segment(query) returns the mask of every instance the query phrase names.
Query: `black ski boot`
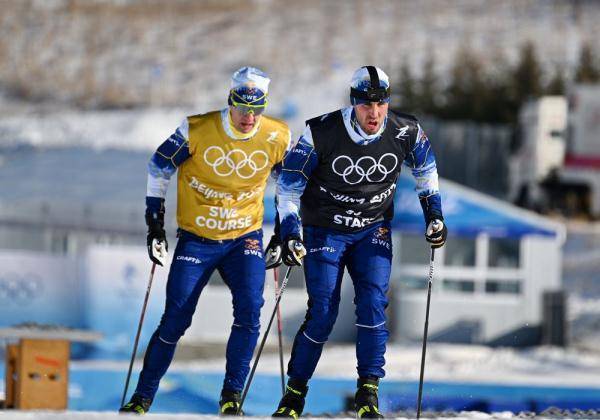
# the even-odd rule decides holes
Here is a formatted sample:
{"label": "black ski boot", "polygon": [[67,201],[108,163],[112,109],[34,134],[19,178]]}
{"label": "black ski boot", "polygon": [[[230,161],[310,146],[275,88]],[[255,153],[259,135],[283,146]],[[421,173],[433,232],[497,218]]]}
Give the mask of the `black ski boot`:
{"label": "black ski boot", "polygon": [[273,413],[272,417],[292,418],[296,420],[302,413],[305,403],[305,399],[308,389],[305,381],[297,381],[290,379],[286,387],[286,391],[279,404],[278,408],[275,413]]}
{"label": "black ski boot", "polygon": [[119,413],[134,413],[142,415],[148,412],[150,407],[152,403],[152,399],[143,397],[138,395],[139,394],[134,394],[131,398],[129,402],[119,409]]}
{"label": "black ski boot", "polygon": [[221,393],[221,398],[219,402],[219,415],[224,416],[242,416],[244,411],[240,410],[241,397],[241,393],[239,392],[223,390]]}
{"label": "black ski boot", "polygon": [[357,419],[364,418],[385,418],[379,411],[378,406],[378,385],[379,379],[372,377],[367,377],[357,379],[357,391],[355,395],[355,407]]}

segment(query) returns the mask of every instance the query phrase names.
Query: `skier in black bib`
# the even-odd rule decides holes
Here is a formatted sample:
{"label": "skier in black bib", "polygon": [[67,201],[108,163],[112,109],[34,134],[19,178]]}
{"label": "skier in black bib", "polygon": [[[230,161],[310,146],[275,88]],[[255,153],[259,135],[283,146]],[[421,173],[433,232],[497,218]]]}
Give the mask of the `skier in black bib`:
{"label": "skier in black bib", "polygon": [[[390,92],[388,76],[380,69],[373,66],[365,66],[357,70],[352,77],[350,95],[352,106],[308,120],[304,133],[286,158],[277,185],[278,210],[281,222],[280,232],[282,261],[287,265],[303,265],[309,301],[305,320],[295,337],[287,372],[289,379],[285,394],[273,416],[298,418],[303,411],[308,382],[314,371],[337,316],[344,268],[348,269],[355,291],[357,337],[356,346],[358,382],[355,397],[356,415],[360,418],[382,418],[378,406],[378,382],[384,375],[385,349],[388,336],[385,313],[392,257],[391,222],[393,215],[393,199],[402,163],[410,168],[417,182],[416,188],[425,218],[425,239],[434,247],[442,247],[448,232],[443,220],[435,158],[428,139],[415,117],[389,111]],[[278,246],[273,239],[270,246]]]}

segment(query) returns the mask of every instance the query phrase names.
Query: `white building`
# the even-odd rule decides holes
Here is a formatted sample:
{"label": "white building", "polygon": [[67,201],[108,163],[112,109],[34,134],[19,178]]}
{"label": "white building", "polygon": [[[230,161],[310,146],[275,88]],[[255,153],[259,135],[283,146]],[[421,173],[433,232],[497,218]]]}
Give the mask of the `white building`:
{"label": "white building", "polygon": [[[448,244],[436,252],[429,332],[429,338],[450,341],[511,344],[510,335],[529,326],[539,326],[542,320],[542,293],[561,289],[562,249],[566,233],[563,225],[448,181],[442,180],[441,186],[445,219],[449,230]],[[422,238],[423,221],[418,201],[412,198],[411,183],[405,180],[400,184],[395,223],[397,233],[395,258],[398,264],[393,273],[394,281],[393,306],[394,340],[421,339],[423,331],[429,258],[429,250]]]}
{"label": "white building", "polygon": [[570,216],[584,215],[595,220],[600,217],[600,85],[571,85],[568,97],[558,96],[549,96],[530,101],[521,108],[519,118],[519,124],[521,131],[521,147],[510,160],[510,199],[522,206],[537,209],[544,212],[559,211]]}

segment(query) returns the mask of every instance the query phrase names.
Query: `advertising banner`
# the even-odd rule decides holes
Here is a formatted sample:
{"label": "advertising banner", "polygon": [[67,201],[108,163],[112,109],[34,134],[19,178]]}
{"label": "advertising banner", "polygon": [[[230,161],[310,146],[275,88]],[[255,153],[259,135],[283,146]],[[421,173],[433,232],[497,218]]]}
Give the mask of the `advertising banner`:
{"label": "advertising banner", "polygon": [[78,266],[75,258],[35,252],[4,250],[0,252],[0,326],[11,326],[24,323],[48,324],[69,327],[81,327],[81,280],[78,276]]}
{"label": "advertising banner", "polygon": [[[105,338],[94,344],[90,357],[110,359],[126,359],[130,357],[148,284],[151,266],[145,247],[134,246],[104,246],[96,245],[89,248],[86,257],[86,275],[87,281],[84,293],[85,308],[84,312],[85,326],[92,330],[101,332]],[[170,260],[165,268],[158,266],[156,268],[137,353],[141,355],[149,339],[157,326],[164,308],[165,288]]]}

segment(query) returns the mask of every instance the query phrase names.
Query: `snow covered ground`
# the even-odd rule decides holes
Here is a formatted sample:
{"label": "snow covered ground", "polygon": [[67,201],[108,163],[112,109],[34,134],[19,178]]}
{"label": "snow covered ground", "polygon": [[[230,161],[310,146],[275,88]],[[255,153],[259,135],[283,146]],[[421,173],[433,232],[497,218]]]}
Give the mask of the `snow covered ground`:
{"label": "snow covered ground", "polygon": [[[495,349],[482,346],[476,346],[441,344],[429,344],[427,349],[426,370],[426,379],[433,381],[531,385],[589,386],[594,387],[600,386],[598,379],[600,375],[600,355],[552,347],[541,347],[524,350],[505,348]],[[386,355],[386,380],[418,380],[420,363],[421,346],[389,346]],[[317,376],[333,378],[355,378],[356,374],[355,368],[356,362],[353,346],[334,346],[325,349],[316,371]],[[173,363],[172,370],[212,372],[220,372],[226,361],[217,359],[192,362]],[[261,357],[258,370],[262,374],[279,374],[278,354],[266,354]],[[73,365],[81,367],[91,366],[120,368],[123,364],[119,363],[78,362]]]}
{"label": "snow covered ground", "polygon": [[[34,115],[27,113],[0,118],[0,135],[3,147],[15,147],[25,145],[36,147],[89,147],[93,149],[144,150],[149,152],[153,150],[176,129],[186,116],[195,113],[192,109],[156,109],[105,111],[65,111],[49,112],[42,115]],[[226,106],[224,98],[222,106]]]}
{"label": "snow covered ground", "polygon": [[[125,416],[109,412],[60,412],[56,413],[44,412],[16,413],[10,412],[0,412],[0,419],[33,420],[76,420],[91,419],[122,420],[125,418],[139,418],[139,416],[133,415]],[[466,419],[503,419],[516,417],[515,415],[507,412],[490,414],[475,412],[463,412],[454,414],[447,417],[443,416],[436,416],[437,419],[445,419],[447,418],[455,420]],[[222,418],[217,416],[182,414],[178,415],[156,414],[148,414],[143,418],[148,418],[164,420],[197,420],[201,419],[210,420],[216,420]],[[251,417],[256,420],[265,419],[271,419],[271,417]],[[411,417],[394,417],[398,419],[409,418]],[[319,417],[313,417],[315,420]],[[431,416],[425,415],[426,418]]]}
{"label": "snow covered ground", "polygon": [[[550,393],[552,389],[563,388],[580,389],[584,392],[592,391],[599,395],[598,378],[600,374],[600,355],[549,347],[543,347],[525,350],[505,349],[494,349],[481,346],[470,346],[439,344],[429,344],[428,349],[424,393],[426,399],[433,383],[440,383],[461,385],[470,384],[480,387],[500,385],[516,389],[526,390],[530,387],[543,387]],[[389,347],[387,354],[387,374],[385,382],[404,381],[418,381],[420,356],[420,346],[404,346],[394,345]],[[353,379],[355,375],[355,358],[353,346],[330,346],[325,349],[315,376],[320,379]],[[111,411],[26,412],[0,411],[0,419],[33,419],[37,420],[72,419],[122,419],[123,417]],[[501,411],[490,414],[474,411],[439,411],[435,412],[425,411],[423,418],[484,419],[493,419],[535,417],[535,413]],[[198,375],[222,372],[224,359],[208,359],[199,361],[173,363],[169,373],[183,372]],[[72,372],[83,371],[125,371],[127,362],[76,361],[71,364]],[[587,407],[587,411],[544,409],[536,418],[600,418],[597,412]],[[261,375],[279,375],[278,355],[274,354],[264,354],[257,371]],[[149,414],[150,418],[179,420],[204,418],[209,419],[215,417],[206,415],[155,413]],[[392,418],[414,418],[414,409],[389,413]],[[174,382],[164,381],[160,389],[167,392]],[[134,371],[140,370],[137,362]],[[312,392],[319,392],[315,386]]]}
{"label": "snow covered ground", "polygon": [[[550,347],[543,347],[521,350],[504,348],[494,349],[488,347],[439,344],[430,344],[428,348],[424,392],[424,398],[452,398],[452,392],[458,398],[463,398],[472,392],[471,400],[496,398],[501,406],[509,399],[515,401],[539,398],[551,400],[564,391],[571,395],[558,397],[567,400],[580,397],[588,403],[600,394],[598,383],[600,373],[600,355]],[[418,381],[421,349],[419,345],[409,346],[392,345],[388,348],[386,369],[387,373],[381,391],[384,399],[392,395],[404,394],[404,398],[409,400],[411,406]],[[331,346],[326,347],[314,377],[330,381],[331,398],[339,398],[340,394],[350,393],[356,376],[354,346]],[[179,373],[205,375],[212,373],[221,373],[225,363],[223,359],[210,359],[199,361],[174,363],[169,372],[173,374]],[[256,372],[261,375],[270,375],[275,379],[279,373],[278,354],[264,354]],[[124,371],[126,363],[121,362],[89,362],[73,362],[73,370],[91,369]],[[163,382],[161,390],[168,393],[179,386],[178,379]],[[451,417],[478,418],[491,418],[488,414],[478,413],[459,414],[454,412]],[[307,408],[318,410],[316,401],[308,393]],[[492,396],[475,395],[477,388],[487,388]],[[344,391],[340,393],[339,384],[334,384],[333,380],[345,380]],[[506,418],[514,415],[504,411],[493,418]],[[540,411],[547,410],[546,402],[539,402]],[[266,389],[265,382],[254,386],[259,389]],[[411,417],[411,412],[401,412],[397,415]],[[312,392],[323,392],[315,383]],[[554,412],[553,416],[564,418],[564,413]],[[395,405],[386,401],[385,406],[389,409]],[[250,392],[249,401],[257,397]]]}
{"label": "snow covered ground", "polygon": [[[597,387],[600,394],[600,354],[553,347],[539,347],[522,350],[510,348],[493,348],[482,346],[429,343],[427,349],[425,380],[447,382],[554,386]],[[420,345],[411,346],[389,345],[386,354],[386,380],[418,380],[419,374],[421,351]],[[314,376],[341,379],[356,378],[356,362],[354,346],[326,346]],[[175,362],[171,365],[170,372],[221,372],[225,365],[225,359],[207,359],[190,362]],[[78,361],[72,363],[72,369],[123,370],[128,365],[124,362]],[[276,353],[262,355],[256,373],[279,375],[279,359]],[[135,368],[141,368],[141,361],[137,360]]]}

